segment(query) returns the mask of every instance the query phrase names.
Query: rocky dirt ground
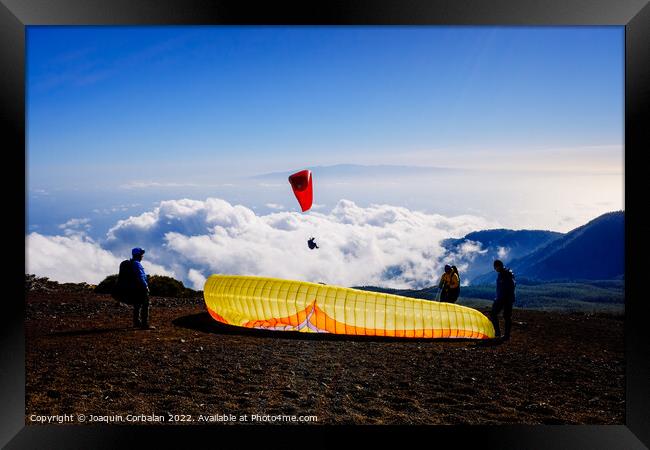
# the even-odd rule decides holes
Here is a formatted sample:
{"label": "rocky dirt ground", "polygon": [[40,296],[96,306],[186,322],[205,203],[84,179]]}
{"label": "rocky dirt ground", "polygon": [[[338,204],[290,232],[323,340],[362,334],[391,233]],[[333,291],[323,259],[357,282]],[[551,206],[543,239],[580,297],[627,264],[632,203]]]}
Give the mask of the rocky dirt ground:
{"label": "rocky dirt ground", "polygon": [[116,415],[160,415],[169,423],[169,414],[197,425],[200,416],[230,424],[243,422],[224,420],[223,414],[316,416],[318,424],[624,424],[624,338],[622,317],[515,310],[513,336],[509,342],[483,344],[477,341],[419,340],[343,337],[246,330],[218,324],[207,315],[201,299],[152,298],[151,317],[156,330],[138,330],[131,328],[131,307],[120,305],[106,295],[93,294],[88,286],[31,287],[26,294],[26,424],[32,424],[31,415],[80,414],[102,416],[105,421]]}

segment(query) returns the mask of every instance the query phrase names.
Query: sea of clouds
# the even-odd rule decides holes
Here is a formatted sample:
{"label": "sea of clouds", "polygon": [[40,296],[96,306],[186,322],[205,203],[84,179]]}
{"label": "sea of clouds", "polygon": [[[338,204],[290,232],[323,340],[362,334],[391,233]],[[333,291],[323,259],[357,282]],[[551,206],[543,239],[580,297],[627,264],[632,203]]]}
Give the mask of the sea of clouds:
{"label": "sea of clouds", "polygon": [[[88,220],[76,218],[61,226],[62,235],[45,235],[34,232],[27,235],[27,272],[62,282],[85,282],[96,284],[109,275],[117,273],[120,261],[130,258],[130,249],[137,246],[146,249],[143,264],[147,273],[171,276],[196,289],[202,289],[206,278],[215,273],[267,276],[349,286],[371,285],[398,288],[422,288],[436,283],[448,256],[440,243],[445,238],[460,238],[472,231],[500,227],[497,223],[472,215],[449,217],[415,211],[402,207],[386,205],[359,206],[348,200],[341,200],[327,213],[311,210],[306,213],[282,211],[261,215],[242,205],[234,205],[217,198],[209,198],[204,201],[187,199],[163,201],[150,211],[118,221],[101,240],[94,240],[87,235]],[[458,258],[469,261],[482,248],[469,245]],[[310,250],[306,240],[314,236],[320,249]]]}

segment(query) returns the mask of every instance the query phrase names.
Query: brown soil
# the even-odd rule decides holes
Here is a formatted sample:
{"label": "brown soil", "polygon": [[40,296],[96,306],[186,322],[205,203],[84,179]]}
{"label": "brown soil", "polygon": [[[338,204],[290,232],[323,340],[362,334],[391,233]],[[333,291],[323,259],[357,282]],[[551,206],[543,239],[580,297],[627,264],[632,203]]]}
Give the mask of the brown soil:
{"label": "brown soil", "polygon": [[315,415],[318,423],[375,424],[624,424],[624,365],[623,322],[622,317],[515,310],[512,340],[503,343],[470,341],[360,338],[249,330],[218,324],[207,315],[201,299],[152,298],[151,317],[156,330],[136,330],[131,327],[131,307],[117,304],[109,296],[83,290],[28,291],[26,306],[26,424],[32,424],[31,415],[79,414],[105,416],[136,414],[161,414],[169,424],[168,414],[188,415],[196,425],[201,415],[229,424],[222,415],[251,415]]}

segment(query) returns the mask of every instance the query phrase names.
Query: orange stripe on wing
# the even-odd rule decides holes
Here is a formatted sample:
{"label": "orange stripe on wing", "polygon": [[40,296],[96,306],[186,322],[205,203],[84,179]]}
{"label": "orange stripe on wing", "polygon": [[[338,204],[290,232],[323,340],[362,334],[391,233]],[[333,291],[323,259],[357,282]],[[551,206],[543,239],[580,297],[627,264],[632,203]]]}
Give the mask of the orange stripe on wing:
{"label": "orange stripe on wing", "polygon": [[[434,338],[451,337],[451,329],[431,329],[433,328],[398,330],[368,328],[345,324],[335,320],[317,306],[314,307],[314,314],[310,317],[310,322],[314,327],[318,327],[318,324],[324,324],[326,328],[321,328],[322,331],[326,331],[331,333],[335,333],[342,328],[347,332],[344,334],[359,335],[400,337],[415,338]],[[484,339],[489,336],[475,331],[460,329],[455,329],[458,338],[475,338]]]}
{"label": "orange stripe on wing", "polygon": [[207,308],[209,313],[212,317],[214,319],[217,321],[227,324],[229,324],[229,322],[217,313],[208,307]]}
{"label": "orange stripe on wing", "polygon": [[[313,309],[314,311],[309,320],[310,324],[319,331],[340,334],[396,337],[417,338],[440,338],[454,336],[450,329],[435,329],[431,328],[399,330],[368,328],[346,324],[335,320],[317,306],[313,301],[305,309],[287,317],[248,321],[240,326],[251,328],[275,328],[282,325],[297,327],[302,323]],[[487,339],[487,335],[475,331],[460,329],[455,329],[458,338]],[[208,307],[209,314],[216,320],[226,324],[230,324],[226,319]],[[340,330],[346,330],[342,334]]]}
{"label": "orange stripe on wing", "polygon": [[256,320],[252,320],[245,323],[241,326],[252,328],[273,328],[284,325],[296,327],[302,323],[312,309],[315,301],[311,303],[304,309],[292,315],[280,318],[275,318]]}

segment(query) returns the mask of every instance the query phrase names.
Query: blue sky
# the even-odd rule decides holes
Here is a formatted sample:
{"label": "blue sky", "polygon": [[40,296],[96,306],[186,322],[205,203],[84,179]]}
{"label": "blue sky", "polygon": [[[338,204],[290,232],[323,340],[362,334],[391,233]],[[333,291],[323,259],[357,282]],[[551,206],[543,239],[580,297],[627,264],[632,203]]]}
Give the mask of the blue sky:
{"label": "blue sky", "polygon": [[315,200],[326,214],[344,198],[362,207],[380,203],[451,217],[470,213],[489,223],[511,228],[537,228],[567,231],[602,213],[623,208],[624,27],[50,27],[30,26],[27,30],[27,136],[28,232],[61,237],[71,224],[101,243],[118,221],[150,212],[164,200],[219,198],[261,214],[296,210],[285,179],[251,183],[246,176],[341,164],[449,167],[463,169],[455,173],[414,180],[404,175],[348,180],[319,178]]}
{"label": "blue sky", "polygon": [[397,153],[430,152],[430,156],[418,158],[425,165],[444,163],[445,158],[435,150],[446,149],[457,152],[497,149],[506,152],[528,152],[534,149],[621,145],[623,121],[623,27],[539,28],[449,27],[195,27],[28,27],[28,126],[30,167],[43,182],[67,184],[74,173],[103,166],[121,166],[125,161],[171,178],[180,165],[188,168],[184,176],[198,167],[240,169],[244,160],[249,169],[264,171],[324,163],[369,162],[372,155],[381,158]]}

